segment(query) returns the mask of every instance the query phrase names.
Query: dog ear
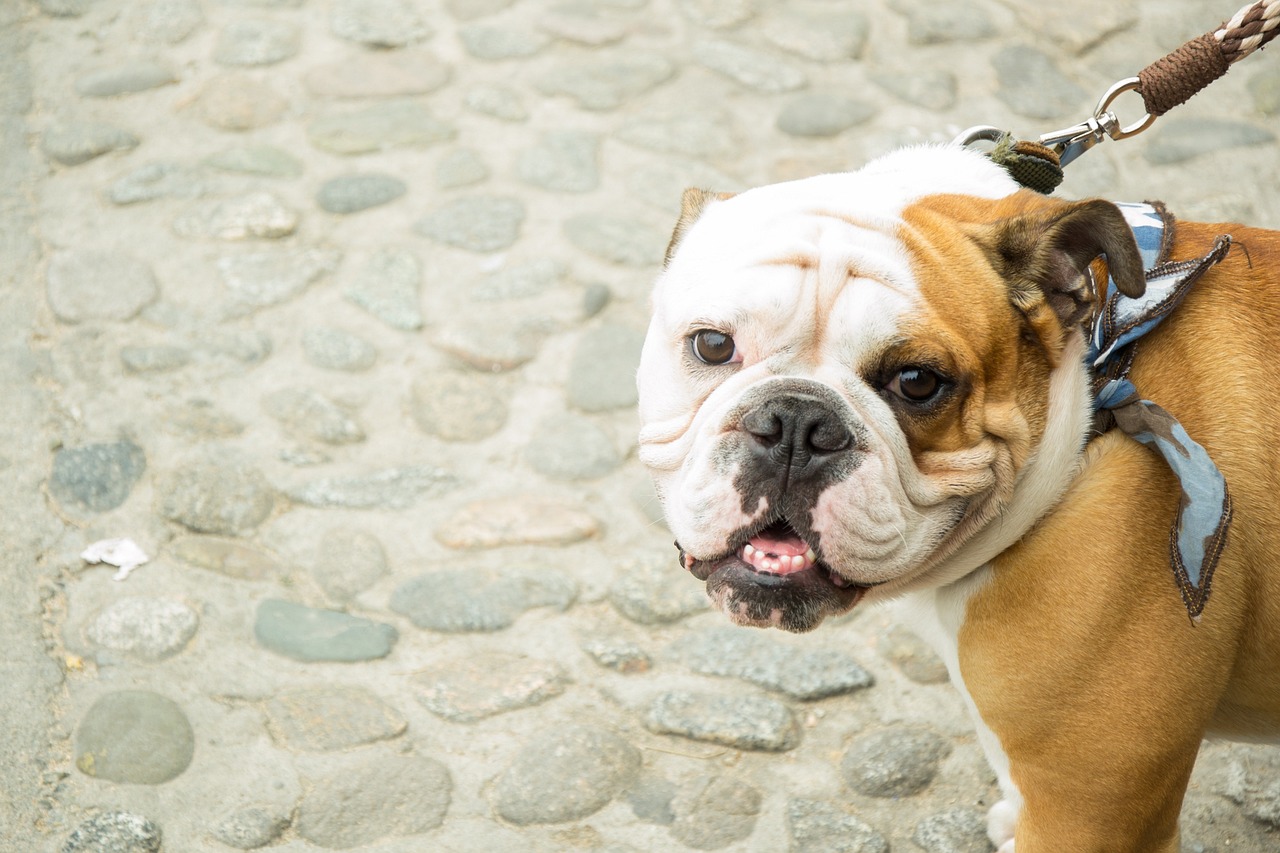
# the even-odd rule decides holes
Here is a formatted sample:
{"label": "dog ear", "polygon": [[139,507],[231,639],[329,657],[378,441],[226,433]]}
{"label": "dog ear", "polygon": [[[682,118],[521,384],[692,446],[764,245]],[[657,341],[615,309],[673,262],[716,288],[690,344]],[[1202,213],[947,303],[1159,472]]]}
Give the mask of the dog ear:
{"label": "dog ear", "polygon": [[733,193],[716,193],[696,188],[688,188],[683,191],[681,202],[681,213],[666,250],[664,260],[664,267],[669,264],[680,242],[687,231],[699,217],[707,205],[714,200],[725,200],[732,197]]}
{"label": "dog ear", "polygon": [[1096,198],[1012,217],[994,224],[982,240],[994,267],[1009,285],[1010,298],[1052,355],[1061,349],[1064,332],[1091,317],[1098,307],[1100,294],[1095,293],[1089,271],[1096,259],[1105,258],[1107,271],[1123,295],[1138,298],[1146,290],[1143,264],[1131,228],[1116,205]]}

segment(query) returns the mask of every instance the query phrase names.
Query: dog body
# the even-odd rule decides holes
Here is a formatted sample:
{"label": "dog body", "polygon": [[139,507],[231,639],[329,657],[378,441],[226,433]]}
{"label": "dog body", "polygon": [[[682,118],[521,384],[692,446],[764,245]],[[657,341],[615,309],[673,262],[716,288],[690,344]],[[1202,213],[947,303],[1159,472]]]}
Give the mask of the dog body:
{"label": "dog body", "polygon": [[1063,202],[1022,190],[984,156],[954,147],[925,147],[894,153],[856,172],[764,187],[731,198],[690,191],[654,296],[654,314],[639,368],[642,460],[651,470],[685,565],[736,623],[803,631],[862,602],[901,599],[912,626],[935,645],[967,700],[1006,799],[991,810],[988,830],[1002,853],[1076,852],[1178,851],[1178,812],[1199,745],[1206,734],[1270,741],[1280,736],[1280,389],[1271,374],[1280,346],[1280,234],[1237,226],[1178,223],[1166,248],[1170,259],[1200,258],[1228,233],[1237,245],[1196,283],[1175,313],[1139,343],[1128,376],[1144,397],[1167,409],[1208,453],[1229,484],[1234,514],[1203,613],[1190,619],[1170,569],[1171,529],[1183,489],[1162,457],[1117,429],[1094,432],[1094,392],[1082,327],[1100,308],[1094,281],[1112,281],[1128,297],[1143,293],[1142,264],[1124,215],[1105,201]]}

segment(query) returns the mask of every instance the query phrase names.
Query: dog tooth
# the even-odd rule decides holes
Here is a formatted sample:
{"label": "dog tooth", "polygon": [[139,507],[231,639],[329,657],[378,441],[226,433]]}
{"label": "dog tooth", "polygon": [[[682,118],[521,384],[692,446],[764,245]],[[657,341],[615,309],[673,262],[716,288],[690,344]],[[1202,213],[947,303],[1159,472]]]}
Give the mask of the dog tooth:
{"label": "dog tooth", "polygon": [[805,568],[806,564],[806,559],[802,556],[797,555],[792,557],[790,561],[792,570],[799,570]]}
{"label": "dog tooth", "polygon": [[749,543],[744,546],[743,551],[744,556],[749,559],[752,555],[756,553],[756,549]]}
{"label": "dog tooth", "polygon": [[805,556],[808,561],[812,563],[817,561],[817,556],[814,550],[811,548],[806,551]]}

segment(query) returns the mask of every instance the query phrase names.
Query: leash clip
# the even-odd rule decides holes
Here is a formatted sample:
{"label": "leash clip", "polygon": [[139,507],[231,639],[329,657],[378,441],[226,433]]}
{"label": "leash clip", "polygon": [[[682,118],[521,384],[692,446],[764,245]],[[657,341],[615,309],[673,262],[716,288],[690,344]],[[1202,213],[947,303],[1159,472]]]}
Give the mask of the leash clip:
{"label": "leash clip", "polygon": [[1155,120],[1156,116],[1148,113],[1131,125],[1123,127],[1115,114],[1109,110],[1111,105],[1121,94],[1140,89],[1141,83],[1139,77],[1130,77],[1113,84],[1103,95],[1090,118],[1072,127],[1042,135],[1039,139],[1040,143],[1053,149],[1059,156],[1060,163],[1064,167],[1107,137],[1118,140],[1136,135],[1147,129]]}

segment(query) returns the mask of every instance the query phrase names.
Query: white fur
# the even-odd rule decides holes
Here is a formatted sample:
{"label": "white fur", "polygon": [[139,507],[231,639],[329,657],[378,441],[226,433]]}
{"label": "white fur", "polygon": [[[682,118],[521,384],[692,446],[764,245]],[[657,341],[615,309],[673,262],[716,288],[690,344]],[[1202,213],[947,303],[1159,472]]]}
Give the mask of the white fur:
{"label": "white fur", "polygon": [[946,666],[952,682],[961,695],[975,727],[980,746],[997,778],[1004,799],[994,805],[988,812],[988,836],[1000,850],[1007,841],[1011,844],[1022,798],[1011,776],[1009,760],[997,736],[985,723],[964,682],[959,663],[958,636],[970,597],[990,580],[990,567],[984,567],[947,586],[908,593],[895,603],[900,620],[933,647]]}

